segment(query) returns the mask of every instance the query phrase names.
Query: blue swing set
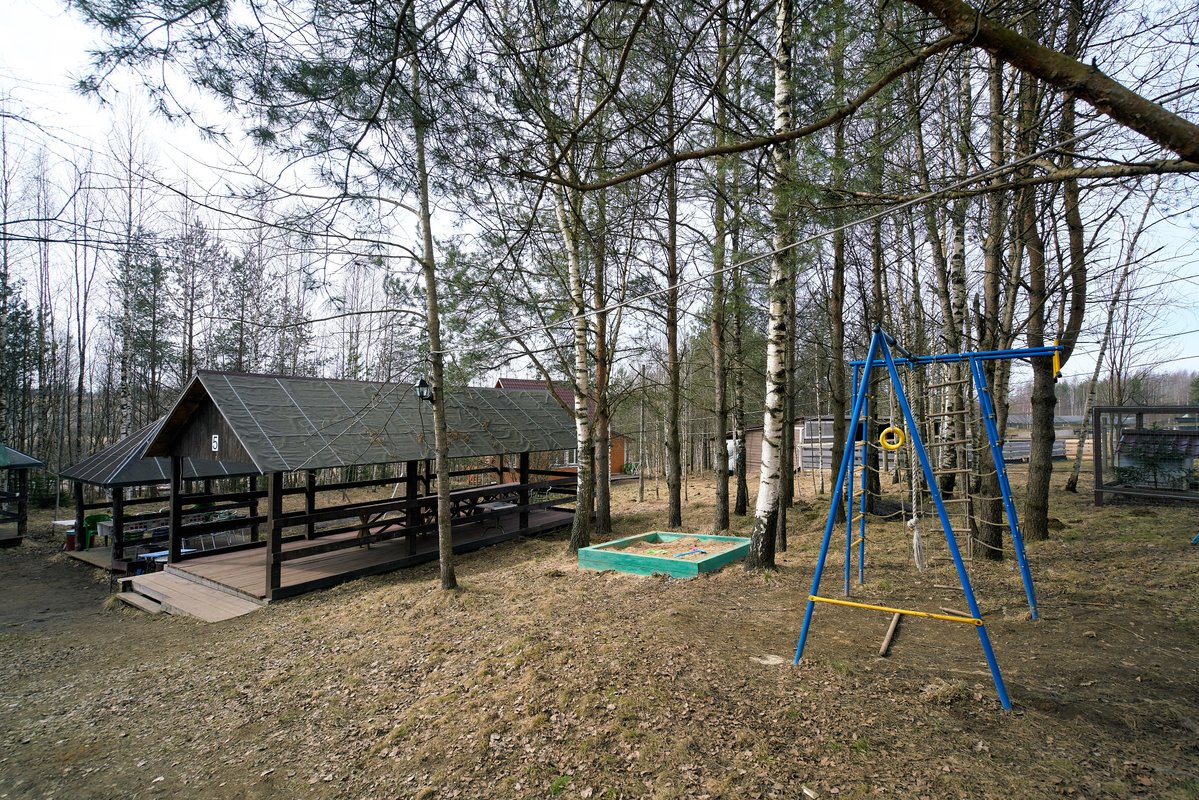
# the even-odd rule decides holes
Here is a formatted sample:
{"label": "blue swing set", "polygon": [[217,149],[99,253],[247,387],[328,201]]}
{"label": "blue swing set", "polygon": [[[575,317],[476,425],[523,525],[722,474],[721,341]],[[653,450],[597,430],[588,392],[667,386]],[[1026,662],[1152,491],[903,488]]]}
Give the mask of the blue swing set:
{"label": "blue swing set", "polygon": [[[916,367],[935,364],[968,363],[999,484],[1032,620],[1039,618],[1033,584],[1002,453],[993,406],[983,366],[984,361],[1052,357],[1056,375],[1060,349],[1056,346],[974,352],[914,357],[879,327],[873,333],[866,359],[853,362],[853,402],[848,436],[832,498],[794,661],[801,659],[817,602],[974,625],[1003,709],[1011,710],[1010,701],[933,470],[900,379],[898,367]],[[868,389],[873,368],[886,369],[935,508],[969,609],[969,616],[913,611],[820,596],[819,589],[840,504],[845,497],[846,509],[853,509],[853,476],[859,427],[868,416]],[[847,513],[844,592],[849,598],[852,552],[857,545],[858,583],[864,583],[866,532],[866,469],[861,470],[860,507],[857,514]],[[903,432],[893,427],[883,431],[878,442],[885,450],[897,450],[904,442]],[[870,441],[861,435],[861,458],[864,465]],[[859,525],[856,540],[853,525]],[[901,354],[898,358],[892,355],[892,349]]]}

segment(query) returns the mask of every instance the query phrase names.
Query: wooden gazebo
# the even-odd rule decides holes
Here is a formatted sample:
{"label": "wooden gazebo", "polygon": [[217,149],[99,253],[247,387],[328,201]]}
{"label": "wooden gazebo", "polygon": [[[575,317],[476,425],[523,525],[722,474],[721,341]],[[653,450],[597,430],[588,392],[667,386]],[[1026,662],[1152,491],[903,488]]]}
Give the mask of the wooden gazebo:
{"label": "wooden gazebo", "polygon": [[[159,419],[59,472],[60,478],[71,481],[74,499],[75,529],[80,546],[88,512],[111,510],[112,522],[110,567],[121,572],[132,566],[132,560],[126,550],[126,533],[132,531],[141,529],[166,524],[161,508],[169,501],[169,496],[153,490],[139,494],[132,493],[138,488],[163,486],[169,483],[171,464],[167,458],[142,458],[146,446],[164,421]],[[188,505],[203,506],[213,514],[236,513],[257,517],[257,501],[262,495],[257,486],[259,473],[253,466],[217,458],[186,458],[181,462],[183,485],[188,494],[181,499]],[[209,534],[239,527],[239,520],[232,518],[193,527],[191,534]],[[214,482],[236,478],[244,479],[234,491],[214,492]],[[92,486],[102,499],[88,500],[85,489]],[[88,558],[99,566],[102,560]]]}
{"label": "wooden gazebo", "polygon": [[0,524],[15,523],[15,534],[0,533],[0,547],[10,547],[19,545],[27,533],[28,507],[28,473],[30,469],[43,468],[44,463],[31,456],[4,445],[0,445],[0,468],[5,476],[0,488]]}
{"label": "wooden gazebo", "polygon": [[[435,508],[437,484],[473,476],[476,484],[453,489],[455,551],[463,551],[569,524],[573,516],[574,476],[529,468],[529,453],[570,448],[576,438],[572,420],[547,393],[468,388],[449,392],[446,402],[451,458],[491,463],[439,476],[434,473],[432,406],[417,397],[410,385],[202,371],[192,380],[144,451],[146,456],[165,459],[170,466],[169,541],[166,570],[264,602],[437,558]],[[264,540],[221,554],[183,551],[184,480],[186,461],[206,458],[251,465],[265,481],[265,514],[250,521],[262,527]],[[316,471],[387,464],[400,465],[392,498],[321,506],[317,493],[382,483],[378,480],[317,486]],[[285,511],[283,500],[288,491],[304,493],[304,509]]]}

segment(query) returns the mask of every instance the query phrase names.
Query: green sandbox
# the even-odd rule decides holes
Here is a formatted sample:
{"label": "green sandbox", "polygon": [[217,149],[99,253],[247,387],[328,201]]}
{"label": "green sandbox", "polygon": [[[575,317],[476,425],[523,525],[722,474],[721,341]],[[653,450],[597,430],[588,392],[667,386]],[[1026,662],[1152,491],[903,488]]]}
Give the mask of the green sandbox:
{"label": "green sandbox", "polygon": [[[674,577],[687,579],[695,577],[702,573],[712,572],[747,555],[751,539],[744,537],[689,534],[682,533],[650,532],[580,549],[578,553],[578,563],[580,568],[603,571],[610,570],[639,575],[667,574]],[[643,542],[666,544],[684,538],[716,542],[735,542],[738,546],[695,560],[686,560],[664,555],[656,555],[623,552],[630,544]]]}

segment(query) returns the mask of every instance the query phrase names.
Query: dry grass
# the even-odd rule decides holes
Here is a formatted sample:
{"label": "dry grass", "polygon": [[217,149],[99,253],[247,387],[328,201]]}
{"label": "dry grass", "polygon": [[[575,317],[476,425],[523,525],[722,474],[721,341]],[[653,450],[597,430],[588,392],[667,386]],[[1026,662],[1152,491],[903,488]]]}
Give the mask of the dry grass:
{"label": "dry grass", "polygon": [[[790,665],[826,508],[805,480],[778,572],[752,575],[735,566],[692,581],[577,571],[562,536],[507,543],[458,560],[462,591],[436,590],[433,564],[274,604],[260,613],[216,626],[102,609],[103,589],[83,567],[54,558],[38,542],[0,555],[0,579],[17,590],[0,619],[0,680],[5,685],[0,795],[94,797],[797,797],[804,786],[820,797],[1052,797],[1199,797],[1199,595],[1199,548],[1187,544],[1197,528],[1194,508],[1120,505],[1093,509],[1087,496],[1055,495],[1053,514],[1063,525],[1051,541],[1029,545],[1043,616],[1028,622],[1019,577],[1012,563],[973,560],[968,567],[1017,710],[1002,713],[970,626],[905,620],[886,660],[876,656],[888,617],[860,610],[820,607],[803,663]],[[932,568],[922,575],[912,570],[908,535],[901,522],[871,521],[867,585],[853,590],[859,599],[931,610],[963,602],[934,525],[923,530]],[[662,499],[637,502],[635,482],[616,489],[616,537],[666,528]],[[712,489],[693,481],[684,513],[690,533],[709,533]],[[833,554],[823,592],[839,594],[842,557]],[[748,533],[749,521],[736,519],[734,533]]]}

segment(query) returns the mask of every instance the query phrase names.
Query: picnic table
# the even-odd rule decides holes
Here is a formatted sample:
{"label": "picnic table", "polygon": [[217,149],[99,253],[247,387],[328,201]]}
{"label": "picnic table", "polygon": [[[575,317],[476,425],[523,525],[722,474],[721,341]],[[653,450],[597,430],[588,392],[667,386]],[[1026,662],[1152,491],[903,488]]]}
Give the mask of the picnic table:
{"label": "picnic table", "polygon": [[[133,562],[145,565],[152,564],[161,564],[165,563],[169,554],[169,550],[152,551],[139,553],[134,556]],[[181,553],[185,554],[196,552],[194,548],[182,548]]]}
{"label": "picnic table", "polygon": [[[522,486],[519,482],[510,482],[471,487],[451,491],[451,501],[452,517],[463,517],[473,515],[482,504],[489,504],[493,502],[501,502],[499,498],[515,496]],[[509,507],[515,507],[514,503],[508,503]]]}
{"label": "picnic table", "polygon": [[[169,516],[161,516],[152,518],[128,521],[123,526],[123,531],[131,533],[169,526]],[[194,524],[208,520],[209,513],[193,513],[182,516],[182,521],[184,525]],[[97,522],[97,536],[110,537],[115,523],[111,520]]]}

